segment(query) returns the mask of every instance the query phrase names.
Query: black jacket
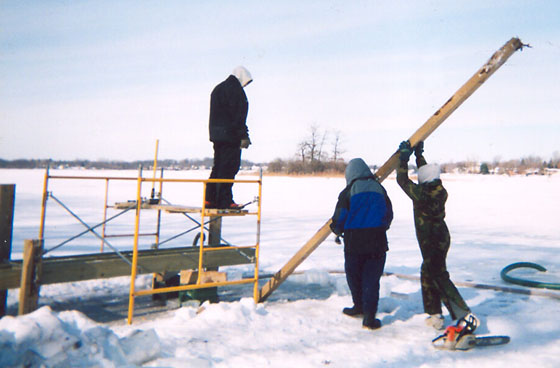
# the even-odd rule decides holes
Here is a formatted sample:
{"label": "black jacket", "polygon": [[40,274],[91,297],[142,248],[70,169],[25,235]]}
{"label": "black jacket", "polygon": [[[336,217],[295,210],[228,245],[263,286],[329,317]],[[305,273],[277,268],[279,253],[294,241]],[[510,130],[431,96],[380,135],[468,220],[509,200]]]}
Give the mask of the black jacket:
{"label": "black jacket", "polygon": [[209,127],[210,141],[215,142],[240,143],[241,139],[248,138],[248,129],[246,125],[246,121],[248,110],[248,101],[245,93],[238,79],[231,74],[227,79],[216,86],[211,94]]}

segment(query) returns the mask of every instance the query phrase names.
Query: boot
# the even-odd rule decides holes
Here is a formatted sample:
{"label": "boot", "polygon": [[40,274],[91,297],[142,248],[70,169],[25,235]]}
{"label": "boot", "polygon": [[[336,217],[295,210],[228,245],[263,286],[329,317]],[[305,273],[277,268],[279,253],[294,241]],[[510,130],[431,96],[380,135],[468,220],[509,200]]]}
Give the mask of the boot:
{"label": "boot", "polygon": [[365,317],[364,315],[363,324],[362,322],[363,328],[364,328],[372,330],[379,329],[382,325],[380,320],[375,318],[375,316],[371,316],[367,315]]}
{"label": "boot", "polygon": [[428,316],[425,321],[426,325],[432,327],[437,330],[443,330],[444,328],[444,317],[440,314],[433,314],[429,316]]}
{"label": "boot", "polygon": [[354,305],[354,306],[350,308],[351,307],[344,308],[342,312],[346,315],[354,317],[355,316],[362,315],[363,313],[363,311],[361,307],[358,307]]}

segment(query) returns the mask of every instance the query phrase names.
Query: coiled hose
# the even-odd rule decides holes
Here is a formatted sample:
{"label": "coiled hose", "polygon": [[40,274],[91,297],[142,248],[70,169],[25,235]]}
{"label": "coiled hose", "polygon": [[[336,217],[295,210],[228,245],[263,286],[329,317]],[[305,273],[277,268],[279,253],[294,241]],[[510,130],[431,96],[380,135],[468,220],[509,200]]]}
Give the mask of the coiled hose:
{"label": "coiled hose", "polygon": [[551,283],[535,281],[518,278],[507,275],[509,271],[519,268],[530,268],[535,269],[542,272],[547,272],[546,268],[538,264],[533,263],[529,262],[517,262],[509,265],[502,269],[500,275],[503,280],[510,283],[526,286],[540,288],[552,289],[556,290],[560,290],[560,283]]}

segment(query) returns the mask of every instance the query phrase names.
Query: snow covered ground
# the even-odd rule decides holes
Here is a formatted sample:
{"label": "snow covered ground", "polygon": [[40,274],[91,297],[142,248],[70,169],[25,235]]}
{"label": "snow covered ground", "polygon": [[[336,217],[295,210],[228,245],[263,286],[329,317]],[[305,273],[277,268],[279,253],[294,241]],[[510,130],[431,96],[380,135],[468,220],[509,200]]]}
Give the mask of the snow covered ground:
{"label": "snow covered ground", "polygon": [[[500,367],[560,367],[560,324],[558,318],[560,292],[555,293],[556,297],[532,296],[467,287],[458,288],[482,323],[476,332],[481,335],[510,335],[512,341],[505,346],[480,348],[465,352],[438,351],[430,343],[437,333],[424,325],[419,282],[390,276],[382,277],[379,315],[384,327],[375,331],[361,329],[361,320],[344,316],[340,310],[352,303],[343,273],[334,272],[343,270],[342,248],[330,237],[297,269],[303,273],[292,276],[264,304],[254,305],[249,287],[237,287],[232,295],[220,290],[223,301],[217,304],[191,305],[135,319],[130,327],[122,318],[105,323],[96,322],[71,307],[95,298],[127,298],[129,277],[44,286],[41,290],[40,310],[22,317],[6,316],[0,320],[0,366],[22,366],[25,362],[52,367],[89,366],[116,367],[130,366],[161,367]],[[560,205],[560,176],[516,176],[442,175],[448,193],[447,220],[452,236],[452,246],[447,260],[452,280],[528,289],[503,282],[499,275],[502,268],[514,262],[525,261],[538,263],[549,270],[545,273],[529,270],[515,270],[512,275],[551,282],[560,282],[560,235],[558,231],[558,209]],[[275,273],[331,216],[338,193],[344,186],[344,178],[293,178],[264,176],[260,268],[263,274]],[[388,234],[390,243],[386,271],[417,277],[421,260],[414,233],[411,202],[390,176],[384,183],[393,202],[395,218]],[[14,234],[12,258],[20,258],[23,239],[37,238],[44,171],[38,170],[0,170],[0,182],[17,184]],[[48,189],[90,224],[100,221],[103,207],[104,182],[53,181]],[[67,237],[84,229],[50,199],[47,210],[46,248],[54,246]],[[223,236],[234,244],[252,242],[255,234],[254,218],[224,219]],[[201,188],[187,189],[166,183],[163,196],[175,204],[199,205]],[[90,235],[52,251],[56,255],[99,251],[99,241]],[[134,199],[135,182],[111,189],[109,203]],[[164,218],[162,239],[185,228],[185,220],[174,214]],[[136,172],[82,171],[51,171],[51,174],[135,177]],[[235,199],[240,203],[252,200],[256,187],[235,184]],[[166,177],[208,178],[208,172],[166,172]],[[133,220],[129,217],[113,225],[108,232],[130,231]],[[18,290],[9,290],[8,310],[13,316],[17,308]],[[241,272],[250,272],[249,266],[227,268],[228,276],[238,277]],[[130,249],[130,238],[113,242],[115,248]],[[167,246],[185,245],[192,242],[192,234]],[[141,224],[147,228],[155,224],[148,214]],[[149,284],[147,277],[139,277],[140,286]],[[143,240],[142,247],[148,247],[151,241]]]}

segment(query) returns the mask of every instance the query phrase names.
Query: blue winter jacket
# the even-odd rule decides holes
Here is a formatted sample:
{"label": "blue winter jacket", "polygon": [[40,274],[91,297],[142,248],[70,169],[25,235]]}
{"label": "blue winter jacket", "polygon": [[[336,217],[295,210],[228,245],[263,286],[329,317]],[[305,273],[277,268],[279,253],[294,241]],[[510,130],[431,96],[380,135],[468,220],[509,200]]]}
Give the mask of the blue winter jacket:
{"label": "blue winter jacket", "polygon": [[331,229],[335,234],[344,236],[344,251],[350,253],[380,255],[388,250],[388,245],[386,233],[390,226],[393,216],[391,201],[382,185],[377,181],[367,165],[362,159],[354,159],[349,162],[345,172],[347,186],[339,195],[334,214],[332,218]]}

